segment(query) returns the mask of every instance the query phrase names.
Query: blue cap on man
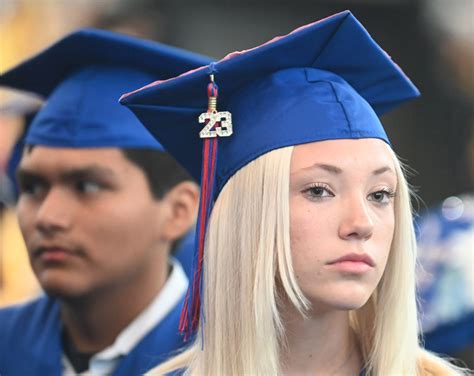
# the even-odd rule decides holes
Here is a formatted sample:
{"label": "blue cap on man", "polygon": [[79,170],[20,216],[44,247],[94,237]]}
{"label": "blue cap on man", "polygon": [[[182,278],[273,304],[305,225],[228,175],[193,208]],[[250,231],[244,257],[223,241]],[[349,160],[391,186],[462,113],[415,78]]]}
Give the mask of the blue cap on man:
{"label": "blue cap on man", "polygon": [[131,90],[158,79],[166,79],[198,66],[209,63],[210,59],[187,51],[157,43],[102,30],[90,29],[82,29],[67,36],[32,58],[24,62],[0,76],[0,85],[37,94],[47,99],[46,103],[32,122],[26,135],[25,143],[55,147],[85,147],[149,148],[162,150],[161,146],[127,110],[116,104],[122,92]]}

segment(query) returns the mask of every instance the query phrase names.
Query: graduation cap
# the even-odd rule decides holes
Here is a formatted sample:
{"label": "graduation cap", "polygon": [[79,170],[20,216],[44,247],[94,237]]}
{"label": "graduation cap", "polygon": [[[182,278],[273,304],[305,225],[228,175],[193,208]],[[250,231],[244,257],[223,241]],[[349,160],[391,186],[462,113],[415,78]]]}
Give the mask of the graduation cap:
{"label": "graduation cap", "polygon": [[378,116],[419,95],[418,90],[348,10],[322,20],[302,27],[285,36],[276,38],[256,48],[231,54],[217,62],[183,74],[173,79],[156,82],[122,97],[120,102],[129,107],[147,128],[182,165],[202,184],[201,201],[197,229],[195,276],[188,295],[189,300],[182,317],[181,329],[189,334],[197,327],[200,313],[200,298],[204,237],[208,217],[213,203],[227,181],[238,170],[261,155],[277,148],[324,140],[370,138],[376,138],[389,142]]}
{"label": "graduation cap", "polygon": [[31,123],[24,142],[28,144],[62,147],[84,148],[91,147],[147,148],[163,150],[162,146],[156,141],[131,113],[116,103],[122,93],[157,79],[165,79],[210,62],[209,58],[161,44],[102,30],[82,29],[67,36],[35,56],[0,76],[0,85],[37,94],[48,99],[46,103]]}

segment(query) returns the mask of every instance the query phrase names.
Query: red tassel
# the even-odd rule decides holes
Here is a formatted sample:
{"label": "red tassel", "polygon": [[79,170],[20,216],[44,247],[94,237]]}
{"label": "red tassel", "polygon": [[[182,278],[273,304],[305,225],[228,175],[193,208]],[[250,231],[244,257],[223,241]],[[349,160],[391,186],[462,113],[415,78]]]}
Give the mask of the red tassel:
{"label": "red tassel", "polygon": [[[201,178],[201,189],[200,204],[196,231],[195,250],[195,256],[193,264],[194,273],[192,283],[188,291],[181,315],[179,326],[180,332],[184,334],[184,339],[187,340],[198,327],[201,314],[201,300],[202,280],[204,253],[205,235],[208,221],[212,207],[213,201],[213,191],[216,165],[217,161],[217,149],[218,145],[217,138],[204,138],[203,143],[202,165]],[[219,90],[213,81],[208,86],[208,95],[210,99],[209,112],[216,111],[212,106],[215,102]]]}

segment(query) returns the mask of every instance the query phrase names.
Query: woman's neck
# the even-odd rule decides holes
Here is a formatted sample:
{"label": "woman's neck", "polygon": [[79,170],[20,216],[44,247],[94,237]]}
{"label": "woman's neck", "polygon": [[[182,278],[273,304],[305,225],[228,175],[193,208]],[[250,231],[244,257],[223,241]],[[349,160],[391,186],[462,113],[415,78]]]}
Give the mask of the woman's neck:
{"label": "woman's neck", "polygon": [[327,311],[311,315],[305,319],[295,309],[284,313],[284,318],[286,325],[286,343],[282,349],[282,370],[284,375],[351,375],[358,376],[361,370],[362,362],[359,346],[354,334],[350,327],[349,322],[348,311]]}

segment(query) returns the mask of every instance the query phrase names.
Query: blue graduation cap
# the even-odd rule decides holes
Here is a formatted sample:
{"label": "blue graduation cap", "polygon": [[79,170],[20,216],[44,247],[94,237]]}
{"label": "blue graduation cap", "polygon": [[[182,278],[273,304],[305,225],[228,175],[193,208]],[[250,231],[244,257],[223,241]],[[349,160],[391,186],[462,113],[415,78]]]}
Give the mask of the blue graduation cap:
{"label": "blue graduation cap", "polygon": [[249,162],[273,149],[317,141],[339,139],[377,138],[389,142],[378,116],[419,95],[418,90],[348,10],[315,23],[304,26],[285,36],[276,38],[256,48],[231,54],[216,63],[205,66],[172,79],[155,83],[122,97],[121,103],[129,107],[148,129],[181,164],[202,183],[201,204],[198,221],[195,276],[188,304],[182,318],[182,330],[189,332],[195,329],[199,318],[201,277],[205,227],[212,204],[229,178]]}
{"label": "blue graduation cap", "polygon": [[163,149],[161,145],[156,141],[131,113],[116,103],[121,94],[154,80],[168,78],[210,62],[209,58],[161,44],[102,30],[82,29],[67,36],[32,58],[24,62],[0,76],[0,85],[34,93],[47,98],[46,103],[31,123],[25,138],[25,143],[55,147],[106,147]]}

